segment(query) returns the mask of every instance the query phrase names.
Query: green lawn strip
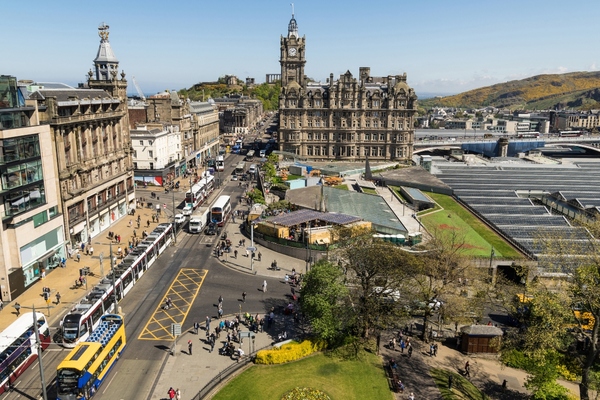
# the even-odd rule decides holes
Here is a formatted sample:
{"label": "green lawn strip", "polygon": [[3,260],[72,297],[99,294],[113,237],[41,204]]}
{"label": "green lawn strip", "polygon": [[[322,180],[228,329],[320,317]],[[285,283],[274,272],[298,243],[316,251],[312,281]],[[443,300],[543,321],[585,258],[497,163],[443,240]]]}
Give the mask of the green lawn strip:
{"label": "green lawn strip", "polygon": [[362,186],[362,191],[365,193],[369,194],[376,195],[378,194],[376,190],[374,189],[363,187]]}
{"label": "green lawn strip", "polygon": [[[446,210],[435,214],[447,215],[450,213],[463,220],[468,225],[482,238],[487,242],[487,248],[485,256],[489,256],[493,245],[496,256],[508,259],[522,259],[523,256],[499,236],[484,223],[459,204],[450,196],[434,193],[426,193],[431,197]],[[450,225],[447,220],[443,223]],[[448,217],[448,220],[453,219]]]}
{"label": "green lawn strip", "polygon": [[431,232],[443,235],[444,233],[457,232],[464,236],[465,247],[465,254],[477,257],[489,257],[491,250],[490,244],[476,231],[466,222],[450,210],[445,209],[438,212],[432,213],[425,216],[421,217],[421,221],[426,228]]}
{"label": "green lawn strip", "polygon": [[334,188],[342,190],[349,190],[349,188],[347,184],[343,184],[339,185],[333,186]]}
{"label": "green lawn strip", "polygon": [[287,177],[287,181],[295,180],[303,178],[304,177],[300,175],[296,175],[290,174]]}
{"label": "green lawn strip", "polygon": [[323,391],[332,399],[394,399],[379,357],[370,353],[366,353],[357,360],[343,360],[336,357],[320,353],[295,362],[279,365],[254,365],[228,383],[213,399],[218,400],[240,400],[247,399],[280,400],[283,394],[296,387],[309,387]]}
{"label": "green lawn strip", "polygon": [[[436,368],[431,368],[430,373],[439,390],[443,399],[451,400],[462,399],[485,400],[490,398],[484,394],[470,382],[459,374]],[[448,379],[449,375],[453,375],[453,384],[452,389],[448,389]]]}

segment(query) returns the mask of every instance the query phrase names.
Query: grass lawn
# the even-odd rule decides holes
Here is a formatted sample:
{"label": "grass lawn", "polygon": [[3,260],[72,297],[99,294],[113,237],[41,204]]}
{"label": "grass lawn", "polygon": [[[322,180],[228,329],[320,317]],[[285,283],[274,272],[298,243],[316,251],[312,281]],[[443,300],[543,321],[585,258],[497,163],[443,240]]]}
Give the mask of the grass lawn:
{"label": "grass lawn", "polygon": [[388,385],[387,379],[379,358],[375,355],[370,353],[364,353],[359,360],[343,360],[331,355],[319,353],[296,362],[286,364],[269,366],[261,365],[253,366],[235,378],[215,396],[213,400],[241,400],[246,399],[279,400],[283,394],[296,387],[309,387],[324,391],[332,400],[365,399],[393,399],[393,395]]}
{"label": "grass lawn", "polygon": [[295,180],[303,178],[303,176],[299,175],[288,174],[287,179],[287,181]]}
{"label": "grass lawn", "polygon": [[466,241],[469,245],[470,249],[469,254],[478,257],[489,257],[493,246],[496,257],[500,257],[508,259],[519,259],[524,257],[515,250],[499,236],[482,222],[459,204],[450,196],[433,193],[426,193],[445,210],[425,215],[421,217],[421,221],[428,230],[436,230],[441,231],[449,229],[464,231]]}
{"label": "grass lawn", "polygon": [[363,194],[364,193],[370,194],[374,195],[377,195],[377,191],[375,189],[364,187],[362,187]]}
{"label": "grass lawn", "polygon": [[334,188],[342,190],[349,190],[349,188],[347,184],[340,184],[342,185],[337,185],[333,186]]}
{"label": "grass lawn", "polygon": [[[430,370],[430,374],[434,380],[440,391],[443,399],[448,400],[462,399],[483,400],[489,400],[489,397],[480,392],[473,384],[459,374],[440,369],[435,368]],[[448,389],[448,377],[451,373],[453,377],[453,385],[452,389]]]}

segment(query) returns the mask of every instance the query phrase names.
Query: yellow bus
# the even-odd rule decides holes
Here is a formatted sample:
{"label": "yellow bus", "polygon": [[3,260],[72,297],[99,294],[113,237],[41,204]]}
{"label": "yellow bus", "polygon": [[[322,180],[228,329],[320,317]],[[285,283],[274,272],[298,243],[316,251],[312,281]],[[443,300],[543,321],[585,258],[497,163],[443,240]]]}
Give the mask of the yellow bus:
{"label": "yellow bus", "polygon": [[93,331],[88,340],[77,345],[57,367],[57,400],[88,399],[94,395],[123,350],[126,345],[125,329],[123,318],[118,315],[108,314],[101,317],[101,321],[97,328]]}

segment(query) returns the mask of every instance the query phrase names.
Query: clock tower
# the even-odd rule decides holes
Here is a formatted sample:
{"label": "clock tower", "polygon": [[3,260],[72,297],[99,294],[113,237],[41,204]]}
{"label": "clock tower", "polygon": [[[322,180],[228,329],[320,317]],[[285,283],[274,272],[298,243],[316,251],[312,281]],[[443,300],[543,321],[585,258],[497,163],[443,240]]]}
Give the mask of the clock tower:
{"label": "clock tower", "polygon": [[281,83],[282,87],[288,86],[291,82],[295,82],[304,87],[304,67],[306,62],[305,57],[305,37],[299,37],[298,32],[298,27],[292,10],[292,17],[289,23],[287,37],[281,36],[280,56],[281,74]]}

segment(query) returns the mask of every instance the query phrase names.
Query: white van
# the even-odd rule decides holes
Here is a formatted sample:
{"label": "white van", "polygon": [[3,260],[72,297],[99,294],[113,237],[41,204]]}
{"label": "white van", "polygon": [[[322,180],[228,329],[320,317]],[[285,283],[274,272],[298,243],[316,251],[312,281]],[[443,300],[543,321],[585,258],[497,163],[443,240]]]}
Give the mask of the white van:
{"label": "white van", "polygon": [[259,156],[262,158],[264,158],[266,155],[266,150],[260,150]]}
{"label": "white van", "polygon": [[248,172],[249,173],[253,175],[256,173],[257,166],[255,165],[257,164],[252,164],[249,169]]}

